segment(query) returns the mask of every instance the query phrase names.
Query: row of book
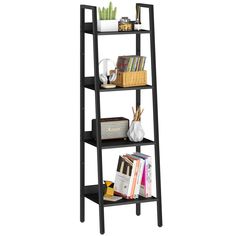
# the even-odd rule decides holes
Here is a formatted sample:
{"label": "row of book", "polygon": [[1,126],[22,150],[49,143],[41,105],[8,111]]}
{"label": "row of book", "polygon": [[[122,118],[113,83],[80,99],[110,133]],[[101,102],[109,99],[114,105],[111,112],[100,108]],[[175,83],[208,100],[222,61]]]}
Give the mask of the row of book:
{"label": "row of book", "polygon": [[144,69],[146,58],[145,56],[119,56],[117,60],[117,69],[122,72],[142,71],[144,70]]}
{"label": "row of book", "polygon": [[152,180],[151,175],[152,174],[151,167],[152,165],[150,156],[144,154],[139,152],[136,152],[132,154],[126,154],[122,156],[119,156],[118,164],[116,174],[114,185],[114,193],[127,199],[136,199],[139,195],[146,198],[152,196],[151,191],[151,184]]}

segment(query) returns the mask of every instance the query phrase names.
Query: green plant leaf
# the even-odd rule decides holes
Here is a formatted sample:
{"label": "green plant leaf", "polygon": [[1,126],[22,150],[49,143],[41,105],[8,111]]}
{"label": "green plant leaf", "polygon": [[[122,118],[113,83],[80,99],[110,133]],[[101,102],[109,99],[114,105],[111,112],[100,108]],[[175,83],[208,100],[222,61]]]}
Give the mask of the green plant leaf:
{"label": "green plant leaf", "polygon": [[114,21],[116,18],[117,7],[115,7],[113,11],[112,18]]}
{"label": "green plant leaf", "polygon": [[109,5],[109,20],[112,20],[113,16],[112,18],[113,15],[112,12],[113,14],[112,9],[112,2],[110,2]]}
{"label": "green plant leaf", "polygon": [[105,20],[105,8],[103,6],[102,11],[102,20]]}
{"label": "green plant leaf", "polygon": [[98,8],[99,16],[99,20],[103,19],[102,18],[102,12],[100,7]]}

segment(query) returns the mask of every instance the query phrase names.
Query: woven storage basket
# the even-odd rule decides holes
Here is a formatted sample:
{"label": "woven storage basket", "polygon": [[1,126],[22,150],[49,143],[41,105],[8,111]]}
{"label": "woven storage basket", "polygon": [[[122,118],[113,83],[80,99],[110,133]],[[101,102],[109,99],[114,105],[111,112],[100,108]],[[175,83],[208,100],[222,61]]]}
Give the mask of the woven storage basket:
{"label": "woven storage basket", "polygon": [[139,86],[143,86],[147,84],[147,71],[143,71],[125,72],[120,72],[118,71],[117,75],[117,79],[113,82],[112,83],[120,87],[128,87]]}

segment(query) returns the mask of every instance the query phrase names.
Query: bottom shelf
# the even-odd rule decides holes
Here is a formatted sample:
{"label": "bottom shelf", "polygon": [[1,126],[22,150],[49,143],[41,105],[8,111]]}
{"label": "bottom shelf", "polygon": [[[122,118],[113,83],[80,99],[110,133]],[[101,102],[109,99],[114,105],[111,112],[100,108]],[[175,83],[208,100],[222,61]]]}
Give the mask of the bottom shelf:
{"label": "bottom shelf", "polygon": [[[130,204],[141,203],[150,202],[154,202],[159,200],[157,198],[152,196],[153,197],[145,198],[141,196],[140,195],[138,199],[122,199],[115,202],[107,201],[104,200],[104,207],[112,206],[116,206]],[[92,185],[88,186],[85,186],[85,197],[94,202],[98,204],[99,203],[98,192],[98,185]]]}

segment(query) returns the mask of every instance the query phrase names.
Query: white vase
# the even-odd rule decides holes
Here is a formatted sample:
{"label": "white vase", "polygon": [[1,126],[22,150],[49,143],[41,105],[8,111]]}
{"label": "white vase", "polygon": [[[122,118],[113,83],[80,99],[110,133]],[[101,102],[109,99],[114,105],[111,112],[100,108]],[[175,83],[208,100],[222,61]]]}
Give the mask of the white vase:
{"label": "white vase", "polygon": [[97,30],[101,32],[112,31],[118,31],[118,20],[98,20],[97,23]]}
{"label": "white vase", "polygon": [[139,142],[143,140],[145,134],[140,121],[132,121],[131,125],[127,133],[127,135],[130,141],[137,142]]}

